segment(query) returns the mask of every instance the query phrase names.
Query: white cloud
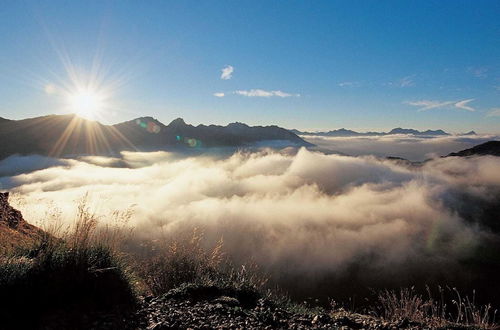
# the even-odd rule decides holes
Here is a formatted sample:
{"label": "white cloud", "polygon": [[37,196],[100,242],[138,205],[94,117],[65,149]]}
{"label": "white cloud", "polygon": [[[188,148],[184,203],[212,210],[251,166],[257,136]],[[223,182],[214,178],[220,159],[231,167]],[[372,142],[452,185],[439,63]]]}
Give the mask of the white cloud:
{"label": "white cloud", "polygon": [[461,219],[463,195],[469,191],[486,202],[500,185],[500,159],[489,157],[455,159],[451,158],[436,159],[412,170],[393,162],[369,157],[352,157],[320,154],[301,149],[293,154],[270,151],[251,153],[238,152],[229,157],[182,157],[177,159],[171,153],[123,153],[123,161],[132,165],[128,168],[114,168],[72,159],[67,166],[58,166],[0,179],[15,192],[19,193],[26,203],[19,205],[27,220],[46,219],[46,210],[59,209],[68,223],[74,220],[74,201],[90,191],[89,206],[103,215],[135,205],[129,224],[135,227],[134,234],[149,240],[175,236],[194,227],[198,227],[208,241],[224,237],[224,251],[234,260],[249,258],[272,274],[296,276],[322,280],[327,275],[337,275],[357,264],[365,274],[380,278],[380,271],[389,270],[391,274],[404,274],[410,265],[425,268],[426,276],[432,261],[441,271],[461,273],[449,268],[449,264],[474,252],[472,243],[480,238],[476,225],[469,225]]}
{"label": "white cloud", "polygon": [[275,96],[282,97],[300,96],[299,94],[293,94],[287,93],[280,91],[272,91],[272,92]]}
{"label": "white cloud", "polygon": [[453,105],[457,108],[466,110],[471,111],[475,111],[475,109],[467,105],[469,103],[475,99],[468,99],[466,100],[460,101],[454,104],[456,105]]}
{"label": "white cloud", "polygon": [[415,101],[403,102],[408,105],[420,107],[419,110],[420,111],[428,110],[436,108],[440,108],[451,105],[455,102],[451,101],[443,101],[445,102],[440,101],[426,100],[423,100],[419,101]]}
{"label": "white cloud", "polygon": [[288,97],[298,97],[301,95],[299,94],[292,94],[277,90],[273,91],[268,91],[260,89],[251,89],[249,90],[238,90],[233,93],[235,94],[250,97],[271,97],[275,96],[283,98]]}
{"label": "white cloud", "polygon": [[466,110],[471,111],[475,111],[475,109],[467,105],[475,99],[467,99],[460,101],[442,101],[430,100],[412,101],[402,102],[406,104],[413,106],[419,107],[418,111],[422,111],[441,108],[454,108]]}
{"label": "white cloud", "polygon": [[398,84],[397,84],[398,86],[403,88],[406,87],[410,87],[415,86],[415,83],[413,79],[415,75],[410,75],[412,76],[407,76],[399,80]]}
{"label": "white cloud", "polygon": [[[426,159],[447,155],[450,153],[470,148],[474,146],[492,140],[500,139],[499,135],[484,135],[466,136],[456,135],[442,136],[431,138],[418,136],[400,135],[387,135],[385,136],[364,136],[342,137],[304,136],[305,140],[316,145],[322,150],[327,150],[344,154],[356,156],[365,155],[374,155],[379,157],[394,156],[401,157],[413,161],[423,161]],[[428,127],[431,128],[440,128],[438,127]]]}
{"label": "white cloud", "polygon": [[215,97],[221,98],[225,96],[225,93],[221,92],[217,92],[213,94]]}
{"label": "white cloud", "polygon": [[343,87],[359,87],[361,84],[359,82],[353,81],[346,81],[344,82],[340,82],[338,85],[338,86]]}
{"label": "white cloud", "polygon": [[230,65],[228,65],[221,69],[222,73],[220,77],[223,80],[228,80],[232,78],[232,74],[234,71],[234,67]]}
{"label": "white cloud", "polygon": [[487,113],[487,117],[500,117],[500,108],[493,108]]}
{"label": "white cloud", "polygon": [[384,86],[389,86],[403,88],[415,86],[414,77],[417,75],[413,74],[415,75],[410,75],[402,78],[396,81],[392,81],[385,83],[381,84]]}

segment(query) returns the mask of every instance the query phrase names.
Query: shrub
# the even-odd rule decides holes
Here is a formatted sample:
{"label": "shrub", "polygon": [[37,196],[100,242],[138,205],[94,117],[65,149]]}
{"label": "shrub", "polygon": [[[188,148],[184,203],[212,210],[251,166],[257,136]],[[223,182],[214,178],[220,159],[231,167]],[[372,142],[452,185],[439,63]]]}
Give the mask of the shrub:
{"label": "shrub", "polygon": [[[130,281],[130,276],[119,255],[100,238],[104,237],[102,232],[97,231],[97,218],[89,212],[84,203],[80,203],[74,230],[66,232],[63,238],[57,238],[50,234],[45,235],[36,245],[0,259],[0,295],[1,299],[0,316],[3,328],[36,328],[49,325],[58,328],[74,327],[86,327],[94,315],[134,306],[135,296]],[[59,325],[53,326],[54,322]]]}

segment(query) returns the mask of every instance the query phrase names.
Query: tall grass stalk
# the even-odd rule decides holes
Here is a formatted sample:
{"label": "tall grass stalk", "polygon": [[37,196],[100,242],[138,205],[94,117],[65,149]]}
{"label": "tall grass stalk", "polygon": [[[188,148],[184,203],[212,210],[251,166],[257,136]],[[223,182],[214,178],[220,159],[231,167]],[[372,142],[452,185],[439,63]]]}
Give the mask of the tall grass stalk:
{"label": "tall grass stalk", "polygon": [[478,305],[475,301],[475,289],[471,297],[462,295],[456,288],[446,288],[448,294],[451,293],[456,297],[450,301],[454,309],[448,310],[448,305],[445,301],[445,289],[439,286],[439,299],[436,300],[432,295],[429,287],[426,288],[428,296],[424,297],[416,292],[414,287],[408,288],[403,288],[398,291],[394,291],[384,290],[377,295],[382,317],[392,321],[406,319],[423,324],[439,327],[447,326],[451,322],[458,324],[476,327],[486,329],[496,326],[496,310],[492,310],[491,305]]}

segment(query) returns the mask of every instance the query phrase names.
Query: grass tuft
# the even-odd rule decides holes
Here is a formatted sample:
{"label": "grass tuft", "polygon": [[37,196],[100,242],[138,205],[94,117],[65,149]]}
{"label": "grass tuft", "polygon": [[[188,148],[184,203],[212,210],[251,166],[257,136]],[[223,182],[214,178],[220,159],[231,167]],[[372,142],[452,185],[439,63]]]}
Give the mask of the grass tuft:
{"label": "grass tuft", "polygon": [[[480,306],[475,303],[475,291],[470,299],[468,296],[463,297],[456,288],[446,288],[438,287],[439,294],[439,298],[435,299],[432,295],[429,287],[427,287],[427,298],[415,292],[414,286],[410,288],[403,288],[398,291],[390,290],[381,291],[378,295],[378,299],[379,305],[378,310],[382,317],[390,321],[396,321],[406,319],[410,321],[434,327],[446,327],[453,323],[468,326],[484,329],[493,328],[496,324],[496,310],[492,310],[491,305]],[[444,297],[451,293],[456,298],[449,300]]]}
{"label": "grass tuft", "polygon": [[188,283],[204,286],[216,286],[221,288],[248,289],[259,291],[265,286],[267,279],[261,275],[256,266],[252,264],[236,267],[228,261],[223,251],[223,242],[221,238],[212,249],[206,249],[202,247],[203,234],[196,228],[192,231],[192,236],[188,239],[173,241],[165,247],[158,249],[157,255],[144,261],[139,268],[139,272],[150,292],[154,295],[164,294],[175,288]]}
{"label": "grass tuft", "polygon": [[61,238],[48,233],[34,245],[17,251],[0,259],[0,292],[1,298],[0,317],[4,328],[37,328],[44,324],[56,324],[60,327],[79,325],[85,328],[85,323],[92,319],[92,315],[135,305],[135,295],[127,268],[118,254],[100,238],[104,237],[102,232],[97,231],[97,218],[88,212],[84,200],[80,203],[74,228]]}

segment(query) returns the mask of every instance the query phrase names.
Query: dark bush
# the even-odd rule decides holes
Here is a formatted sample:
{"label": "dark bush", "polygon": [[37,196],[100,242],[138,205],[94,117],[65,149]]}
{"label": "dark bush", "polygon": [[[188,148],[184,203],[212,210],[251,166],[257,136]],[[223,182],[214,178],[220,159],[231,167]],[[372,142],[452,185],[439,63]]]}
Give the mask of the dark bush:
{"label": "dark bush", "polygon": [[37,249],[36,253],[29,252],[25,255],[36,254],[33,258],[18,256],[3,257],[0,261],[0,318],[4,328],[37,328],[56,323],[62,327],[66,325],[86,327],[85,323],[91,322],[93,315],[116,312],[132,307],[135,301],[134,294],[128,276],[119,260],[110,249],[102,246],[87,246],[71,248],[64,244],[60,244],[41,250]]}

